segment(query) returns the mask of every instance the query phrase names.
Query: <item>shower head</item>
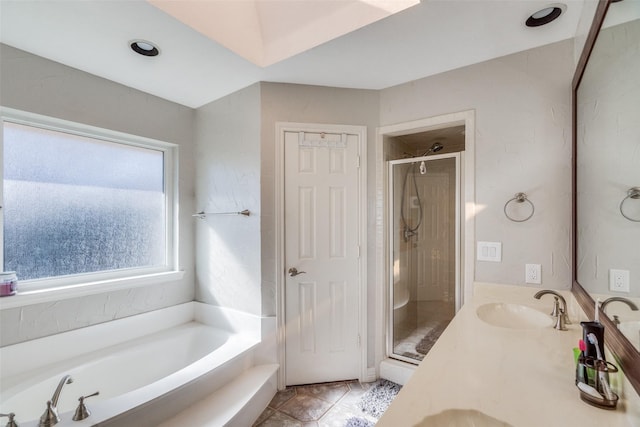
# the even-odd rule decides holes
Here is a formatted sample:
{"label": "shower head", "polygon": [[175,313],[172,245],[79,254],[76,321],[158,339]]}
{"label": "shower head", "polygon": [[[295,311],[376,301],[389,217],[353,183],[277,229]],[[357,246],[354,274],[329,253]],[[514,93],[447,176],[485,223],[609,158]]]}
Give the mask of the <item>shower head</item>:
{"label": "shower head", "polygon": [[443,149],[444,148],[443,145],[437,142],[433,144],[429,150],[429,151],[434,153],[439,151]]}
{"label": "shower head", "polygon": [[441,143],[435,142],[427,151],[423,153],[421,157],[426,156],[431,153],[435,153],[442,150],[444,147]]}
{"label": "shower head", "polygon": [[[427,155],[431,153],[435,153],[443,149],[445,147],[440,143],[436,142],[424,153],[423,153],[421,157],[427,156]],[[425,175],[427,171],[426,169],[425,160],[421,161],[419,170],[421,175]]]}

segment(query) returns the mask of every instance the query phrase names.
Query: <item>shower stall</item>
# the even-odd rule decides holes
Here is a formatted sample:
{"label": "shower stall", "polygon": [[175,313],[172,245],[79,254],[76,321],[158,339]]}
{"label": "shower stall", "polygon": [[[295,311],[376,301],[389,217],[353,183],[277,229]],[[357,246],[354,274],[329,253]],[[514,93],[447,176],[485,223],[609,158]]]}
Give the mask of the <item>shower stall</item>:
{"label": "shower stall", "polygon": [[388,356],[410,363],[419,363],[428,352],[460,307],[460,152],[437,154],[443,147],[438,143],[434,143],[428,149],[411,157],[388,161],[388,189],[389,297],[389,315]]}

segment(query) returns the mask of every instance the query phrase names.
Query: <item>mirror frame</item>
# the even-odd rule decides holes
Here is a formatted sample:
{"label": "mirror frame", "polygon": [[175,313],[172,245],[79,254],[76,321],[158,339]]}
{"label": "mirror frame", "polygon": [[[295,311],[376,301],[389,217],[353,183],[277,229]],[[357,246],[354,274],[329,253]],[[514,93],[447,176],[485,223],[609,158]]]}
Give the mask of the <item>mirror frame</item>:
{"label": "mirror frame", "polygon": [[[577,279],[577,219],[578,215],[577,208],[577,91],[598,35],[610,4],[612,0],[599,0],[594,19],[591,26],[572,81],[572,225],[572,253],[573,257],[572,276],[572,293],[589,319],[594,319],[594,300],[580,284]],[[600,316],[600,321],[605,327],[605,342],[635,390],[640,396],[640,354],[624,335],[620,332],[612,321],[606,316]]]}

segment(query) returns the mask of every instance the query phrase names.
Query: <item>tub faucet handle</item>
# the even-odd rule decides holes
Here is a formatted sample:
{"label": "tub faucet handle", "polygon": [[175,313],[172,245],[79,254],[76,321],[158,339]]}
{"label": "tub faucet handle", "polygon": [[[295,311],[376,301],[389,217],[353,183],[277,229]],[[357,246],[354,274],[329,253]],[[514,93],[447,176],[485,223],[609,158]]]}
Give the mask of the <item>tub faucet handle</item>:
{"label": "tub faucet handle", "polygon": [[79,400],[79,404],[72,419],[75,421],[80,421],[85,419],[89,417],[91,413],[87,408],[85,404],[84,405],[84,400],[90,397],[99,395],[99,391],[98,391],[86,396],[82,396],[77,400]]}
{"label": "tub faucet handle", "polygon": [[8,417],[8,421],[6,425],[6,427],[18,427],[18,425],[16,421],[14,420],[15,414],[16,413],[11,412],[7,414],[0,414],[0,417]]}

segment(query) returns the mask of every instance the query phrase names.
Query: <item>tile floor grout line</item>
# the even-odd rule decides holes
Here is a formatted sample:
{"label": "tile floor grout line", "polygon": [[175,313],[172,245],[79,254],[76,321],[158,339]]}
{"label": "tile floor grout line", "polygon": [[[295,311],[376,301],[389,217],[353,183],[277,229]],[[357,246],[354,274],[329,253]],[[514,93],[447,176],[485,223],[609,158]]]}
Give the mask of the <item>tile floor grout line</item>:
{"label": "tile floor grout line", "polygon": [[[293,426],[343,427],[351,418],[359,418],[373,425],[379,418],[362,410],[361,404],[363,396],[379,381],[372,383],[361,383],[356,380],[348,380],[331,383],[312,384],[297,386],[290,386],[276,394],[254,425],[254,427]],[[330,397],[340,393],[340,397]]]}

